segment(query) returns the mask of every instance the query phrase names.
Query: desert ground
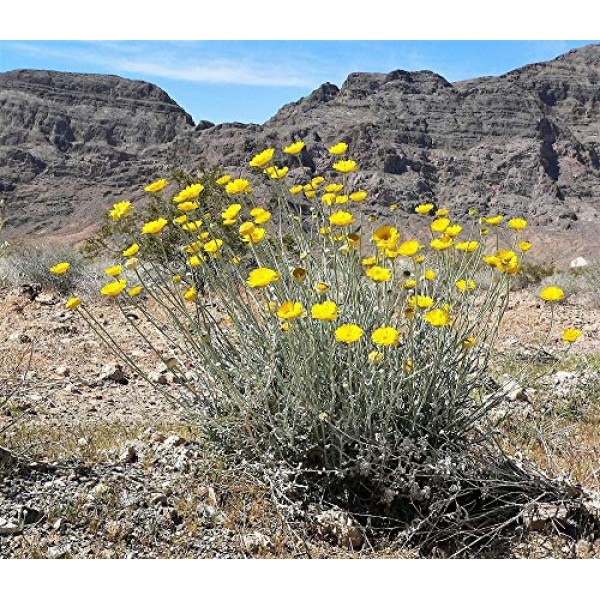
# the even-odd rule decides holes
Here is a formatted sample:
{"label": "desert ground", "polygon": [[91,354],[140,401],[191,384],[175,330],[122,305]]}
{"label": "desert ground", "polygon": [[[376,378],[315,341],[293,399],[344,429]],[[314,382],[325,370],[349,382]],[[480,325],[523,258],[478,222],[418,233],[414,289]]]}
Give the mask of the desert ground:
{"label": "desert ground", "polygon": [[[137,350],[135,335],[125,327],[116,307],[97,293],[91,300],[95,314],[120,343],[139,359],[151,374],[152,386],[112,356],[76,313],[64,309],[65,298],[45,291],[32,300],[22,289],[9,287],[0,292],[0,362],[4,387],[15,392],[0,414],[0,442],[3,476],[0,480],[0,557],[43,558],[208,557],[413,557],[419,554],[403,545],[398,534],[372,534],[367,523],[331,506],[307,506],[295,511],[283,510],[265,473],[236,457],[226,456],[218,444],[202,437],[199,426],[160,394],[160,388],[176,393],[177,382],[150,357]],[[549,313],[537,297],[535,285],[515,292],[501,328],[501,360],[495,367],[498,382],[506,386],[506,399],[495,412],[499,440],[519,458],[533,461],[550,476],[564,478],[592,494],[600,493],[598,474],[600,436],[600,307],[593,293],[573,293],[558,309],[545,356],[535,356],[535,339],[548,325]],[[552,515],[525,529],[501,555],[513,557],[600,557],[600,540],[595,532],[576,536],[560,525],[560,515]],[[578,327],[584,334],[566,355],[558,333],[567,327]],[[529,385],[515,379],[523,364],[534,363]]]}

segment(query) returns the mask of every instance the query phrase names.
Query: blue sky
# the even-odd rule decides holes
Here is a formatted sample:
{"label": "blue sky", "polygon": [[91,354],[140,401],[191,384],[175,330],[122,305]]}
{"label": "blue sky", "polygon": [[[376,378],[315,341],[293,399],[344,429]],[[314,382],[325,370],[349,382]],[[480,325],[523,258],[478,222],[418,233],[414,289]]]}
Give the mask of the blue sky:
{"label": "blue sky", "polygon": [[452,81],[487,75],[498,75],[528,63],[549,60],[571,49],[594,41],[197,41],[0,41],[0,71],[22,68],[50,69],[77,72],[108,73],[152,82],[166,90],[195,120],[206,119],[215,122],[236,121],[262,123],[275,113],[280,106],[306,95],[325,81],[341,85],[349,73],[356,71],[387,72],[395,69],[416,70],[426,69],[434,71]]}

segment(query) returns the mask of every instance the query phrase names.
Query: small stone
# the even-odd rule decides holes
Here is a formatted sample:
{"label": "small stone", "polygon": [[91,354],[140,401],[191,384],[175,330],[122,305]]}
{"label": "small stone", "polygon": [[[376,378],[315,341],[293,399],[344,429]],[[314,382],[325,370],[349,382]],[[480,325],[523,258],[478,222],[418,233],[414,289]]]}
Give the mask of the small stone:
{"label": "small stone", "polygon": [[113,381],[122,385],[127,385],[129,382],[129,380],[123,369],[121,365],[117,364],[108,364],[103,367],[98,379],[101,381]]}
{"label": "small stone", "polygon": [[21,527],[18,524],[0,517],[0,535],[13,535],[18,533],[21,531]]}
{"label": "small stone", "polygon": [[139,458],[138,453],[138,448],[133,444],[127,444],[122,450],[119,456],[119,461],[123,464],[129,464],[137,462]]}
{"label": "small stone", "polygon": [[162,385],[165,385],[169,383],[169,380],[167,374],[163,372],[163,373],[155,371],[148,373],[148,378],[150,382]]}
{"label": "small stone", "polygon": [[268,550],[272,547],[272,543],[269,537],[259,532],[252,532],[252,533],[244,535],[242,540],[243,544],[243,549],[251,553],[256,553],[261,551]]}
{"label": "small stone", "polygon": [[570,262],[570,268],[575,269],[580,268],[584,268],[588,266],[589,266],[589,262],[583,257],[579,256],[574,259]]}
{"label": "small stone", "polygon": [[55,368],[55,373],[60,376],[65,377],[69,375],[70,371],[68,367],[66,366],[59,366]]}
{"label": "small stone", "polygon": [[352,550],[359,550],[364,543],[365,539],[363,532],[355,521],[348,514],[343,511],[334,509],[330,509],[319,514],[316,519],[319,529],[321,533],[332,539],[342,548]]}
{"label": "small stone", "polygon": [[26,344],[26,343],[30,343],[32,340],[30,336],[28,334],[20,332],[15,332],[10,335],[8,339],[12,342],[16,342]]}
{"label": "small stone", "polygon": [[168,449],[178,447],[186,444],[187,440],[177,435],[173,434],[166,438],[167,439],[163,442],[163,446]]}
{"label": "small stone", "polygon": [[55,295],[47,293],[41,293],[36,296],[35,301],[40,304],[44,306],[52,306],[58,304],[59,300]]}

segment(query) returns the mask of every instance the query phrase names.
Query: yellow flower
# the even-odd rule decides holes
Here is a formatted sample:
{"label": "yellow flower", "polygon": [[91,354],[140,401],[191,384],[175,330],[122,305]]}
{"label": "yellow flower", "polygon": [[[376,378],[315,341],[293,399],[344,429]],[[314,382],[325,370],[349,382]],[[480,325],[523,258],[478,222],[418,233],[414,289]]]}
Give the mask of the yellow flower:
{"label": "yellow flower", "polygon": [[368,357],[369,361],[375,364],[379,364],[383,359],[385,355],[381,352],[376,350],[372,350],[368,355]]}
{"label": "yellow flower", "polygon": [[423,255],[418,255],[413,258],[413,261],[417,264],[421,264],[423,261],[424,263],[425,258]]}
{"label": "yellow flower", "polygon": [[412,360],[409,359],[404,363],[403,368],[406,373],[407,371],[407,373],[412,371],[414,364]]}
{"label": "yellow flower", "polygon": [[216,184],[219,185],[223,186],[230,182],[232,178],[231,177],[230,175],[226,174],[216,179]]}
{"label": "yellow flower", "polygon": [[324,205],[329,206],[330,206],[334,204],[336,200],[336,195],[333,193],[326,193],[322,196],[321,200]]}
{"label": "yellow flower", "polygon": [[248,193],[252,191],[252,189],[248,180],[239,178],[233,180],[226,184],[225,190],[227,194],[234,195],[242,193]]}
{"label": "yellow flower", "polygon": [[73,311],[77,310],[81,303],[81,301],[79,297],[72,297],[66,302],[66,306],[67,310],[73,310]]}
{"label": "yellow flower", "polygon": [[182,280],[182,276],[180,274],[176,274],[172,276],[172,278],[173,282],[177,283],[181,281]]}
{"label": "yellow flower", "polygon": [[392,276],[391,270],[387,268],[377,266],[373,266],[365,271],[366,276],[370,278],[373,282],[385,282],[390,280]]}
{"label": "yellow flower", "polygon": [[349,246],[353,248],[359,248],[360,244],[360,235],[356,233],[350,233],[347,238]]}
{"label": "yellow flower", "polygon": [[133,244],[123,251],[122,254],[125,257],[132,257],[136,255],[139,251],[140,247],[137,243],[133,243]]}
{"label": "yellow flower", "polygon": [[200,250],[202,246],[202,244],[200,241],[196,241],[186,246],[184,246],[184,250],[189,254],[194,254]]}
{"label": "yellow flower", "polygon": [[436,302],[430,296],[417,294],[412,296],[408,299],[408,303],[409,307],[424,309],[430,308]]}
{"label": "yellow flower", "polygon": [[426,270],[424,273],[424,278],[427,280],[433,280],[436,278],[436,274],[435,271],[431,270]]}
{"label": "yellow flower", "polygon": [[303,188],[303,186],[301,185],[295,185],[290,188],[289,187],[289,192],[294,195],[298,194],[298,193],[302,192]]}
{"label": "yellow flower", "polygon": [[450,220],[446,218],[438,218],[431,222],[430,227],[433,232],[440,233],[444,233],[450,224]]}
{"label": "yellow flower", "polygon": [[487,228],[481,228],[480,230],[480,234],[483,236],[487,236],[489,233],[489,229]]}
{"label": "yellow flower", "polygon": [[328,283],[324,282],[319,282],[315,284],[315,290],[316,290],[318,294],[323,294],[327,292],[329,290],[330,286]]}
{"label": "yellow flower", "polygon": [[287,174],[290,169],[286,166],[282,167],[270,166],[264,170],[264,173],[268,175],[272,179],[280,179],[284,178]]}
{"label": "yellow flower", "polygon": [[338,156],[344,154],[348,149],[348,144],[344,142],[339,142],[329,148],[329,152],[330,154]]}
{"label": "yellow flower", "polygon": [[128,259],[125,263],[125,268],[129,270],[134,270],[138,268],[140,264],[140,262],[138,258],[137,257],[133,257]]}
{"label": "yellow flower", "polygon": [[230,204],[221,214],[222,220],[232,220],[236,219],[238,215],[242,208],[242,204]]}
{"label": "yellow flower", "polygon": [[417,283],[416,279],[409,279],[402,283],[402,287],[406,289],[413,289],[415,288]]}
{"label": "yellow flower", "polygon": [[252,167],[263,168],[272,160],[275,150],[274,148],[268,148],[253,157],[249,164]]}
{"label": "yellow flower", "polygon": [[359,203],[363,201],[367,198],[367,192],[361,190],[351,193],[349,197],[354,202]]}
{"label": "yellow flower", "polygon": [[61,262],[49,268],[49,270],[52,274],[57,275],[65,275],[70,267],[70,263],[66,262]]}
{"label": "yellow flower", "polygon": [[396,247],[400,237],[398,230],[394,227],[389,225],[378,227],[373,234],[372,239],[373,241],[380,250],[385,249],[393,249]]}
{"label": "yellow flower", "polygon": [[442,309],[434,309],[427,312],[424,318],[429,323],[433,326],[437,327],[446,326],[450,325],[451,321],[450,314],[446,310]]}
{"label": "yellow flower", "polygon": [[299,283],[303,282],[306,276],[306,271],[303,267],[297,267],[292,270],[292,276],[295,282]]}
{"label": "yellow flower", "polygon": [[305,143],[302,141],[296,141],[285,147],[284,146],[283,152],[287,154],[295,156],[301,153],[305,146]]}
{"label": "yellow flower", "polygon": [[185,231],[190,232],[196,232],[203,225],[203,221],[201,220],[195,220],[197,221],[193,221],[185,223],[180,227]]}
{"label": "yellow flower", "polygon": [[394,211],[398,209],[398,204],[394,203],[389,206],[390,211]]}
{"label": "yellow flower", "polygon": [[470,349],[474,347],[476,345],[477,341],[475,337],[471,336],[469,336],[461,341],[461,347],[464,349]]}
{"label": "yellow flower", "polygon": [[266,232],[264,228],[258,227],[254,227],[249,234],[242,236],[242,241],[252,244],[258,244],[265,238]]}
{"label": "yellow flower", "polygon": [[333,321],[337,319],[339,310],[335,302],[331,301],[325,301],[322,303],[318,303],[312,306],[311,311],[311,315],[313,319],[327,321]]}
{"label": "yellow flower", "polygon": [[355,324],[345,324],[338,327],[335,332],[335,336],[337,341],[342,343],[351,344],[358,341],[363,336],[364,332],[362,328]]}
{"label": "yellow flower", "polygon": [[348,212],[344,211],[338,211],[330,215],[329,219],[330,223],[334,226],[343,227],[352,224],[355,220],[352,214]]}
{"label": "yellow flower", "polygon": [[455,285],[461,292],[469,291],[473,291],[475,289],[476,285],[475,281],[471,279],[461,279],[456,282]]}
{"label": "yellow flower", "polygon": [[448,215],[449,213],[449,209],[447,208],[441,208],[436,211],[435,215],[439,217],[444,217]]}
{"label": "yellow flower", "polygon": [[264,224],[268,222],[271,218],[271,212],[261,207],[257,207],[250,210],[250,214],[253,218],[256,224]]}
{"label": "yellow flower", "polygon": [[187,264],[192,267],[199,267],[206,259],[197,255],[193,255],[188,259]]}
{"label": "yellow flower", "polygon": [[192,201],[184,201],[186,202],[182,202],[177,205],[178,210],[182,211],[183,212],[190,212],[197,209],[200,205],[196,202]]}
{"label": "yellow flower", "polygon": [[436,250],[441,251],[445,250],[451,247],[453,243],[452,237],[446,236],[442,236],[444,237],[434,239],[430,241],[430,247]]}
{"label": "yellow flower", "polygon": [[223,244],[223,239],[214,239],[207,242],[203,245],[204,251],[211,254],[215,254],[219,251]]}
{"label": "yellow flower", "polygon": [[143,234],[157,234],[161,232],[164,227],[168,224],[167,220],[161,217],[161,218],[148,222],[144,224],[141,230]]}
{"label": "yellow flower", "polygon": [[518,248],[523,252],[526,252],[530,250],[532,246],[532,243],[528,241],[522,241],[517,244]]}
{"label": "yellow flower", "polygon": [[507,222],[508,227],[513,229],[516,231],[520,231],[526,228],[527,226],[527,222],[525,219],[521,218],[512,218]]}
{"label": "yellow flower", "polygon": [[357,164],[354,160],[342,160],[333,164],[333,169],[343,174],[345,174],[359,170]]}
{"label": "yellow flower", "polygon": [[138,285],[131,288],[127,291],[127,292],[130,297],[134,297],[140,294],[142,290],[142,286]]}
{"label": "yellow flower", "polygon": [[283,322],[280,327],[281,331],[285,332],[289,331],[290,327],[290,324],[287,322]]}
{"label": "yellow flower", "polygon": [[265,287],[279,280],[282,275],[278,272],[265,267],[261,267],[251,271],[247,280],[248,286],[254,288]]}
{"label": "yellow flower", "polygon": [[421,204],[416,207],[415,209],[415,213],[423,215],[429,214],[434,207],[433,203],[424,203],[426,204]]}
{"label": "yellow flower", "polygon": [[309,190],[305,190],[304,192],[305,196],[307,199],[311,199],[315,197],[316,193],[315,191]]}
{"label": "yellow flower", "polygon": [[181,225],[185,224],[188,220],[188,216],[184,214],[183,215],[179,215],[179,216],[173,219],[173,223],[176,224]]}
{"label": "yellow flower", "polygon": [[569,328],[563,331],[562,340],[566,343],[574,343],[582,335],[582,331],[578,329],[573,329]]}
{"label": "yellow flower", "polygon": [[119,295],[126,287],[126,282],[125,278],[105,284],[100,290],[101,294],[111,297],[115,297]]}
{"label": "yellow flower", "polygon": [[373,332],[371,339],[377,345],[386,347],[389,346],[397,346],[399,339],[399,332],[395,328],[389,327],[380,327]]}
{"label": "yellow flower", "polygon": [[237,265],[241,262],[241,258],[238,256],[233,256],[230,261],[233,265]]}
{"label": "yellow flower", "polygon": [[168,181],[164,177],[151,183],[144,188],[145,191],[149,193],[155,193],[160,191],[168,185]]}
{"label": "yellow flower", "polygon": [[564,299],[565,295],[564,291],[560,287],[550,286],[544,288],[540,293],[540,297],[544,300],[548,302],[555,302]]}
{"label": "yellow flower", "polygon": [[195,286],[191,286],[184,292],[183,296],[186,301],[191,302],[195,301],[196,300],[198,295],[197,290]]}
{"label": "yellow flower", "polygon": [[173,198],[173,202],[179,204],[187,201],[191,201],[196,199],[204,189],[204,185],[197,183],[188,186],[182,190]]}
{"label": "yellow flower", "polygon": [[131,213],[132,207],[131,203],[128,201],[123,201],[114,204],[112,209],[109,213],[110,217],[115,221],[117,221],[127,216]]}
{"label": "yellow flower", "polygon": [[325,188],[325,192],[335,194],[339,192],[343,189],[343,184],[339,183],[331,183],[327,185],[326,184]]}
{"label": "yellow flower", "polygon": [[445,231],[444,234],[453,238],[459,235],[463,229],[461,225],[455,224],[456,225],[451,225],[447,227]]}
{"label": "yellow flower", "polygon": [[302,315],[304,311],[302,304],[300,302],[286,301],[278,308],[277,315],[280,319],[287,320],[296,318]]}
{"label": "yellow flower", "polygon": [[311,186],[315,189],[319,186],[324,182],[324,177],[320,176],[316,176],[311,179]]}
{"label": "yellow flower", "polygon": [[348,202],[348,196],[346,195],[338,195],[336,196],[335,197],[335,204],[344,204]]}
{"label": "yellow flower", "polygon": [[325,236],[326,236],[330,235],[332,231],[331,227],[326,226],[324,227],[320,227],[318,231],[319,234]]}
{"label": "yellow flower", "polygon": [[377,257],[375,256],[370,256],[370,257],[363,258],[361,262],[363,266],[372,266],[376,264],[377,262]]}
{"label": "yellow flower", "polygon": [[497,262],[495,266],[501,271],[513,275],[520,271],[517,255],[511,250],[501,250],[496,253]]}
{"label": "yellow flower", "polygon": [[400,245],[398,248],[398,254],[405,257],[410,257],[416,255],[419,251],[421,247],[417,240],[408,240]]}
{"label": "yellow flower", "polygon": [[455,246],[456,250],[466,252],[472,252],[476,251],[479,246],[479,242],[475,241],[464,241],[456,244]]}
{"label": "yellow flower", "polygon": [[121,274],[122,270],[122,265],[115,265],[105,269],[105,274],[109,276],[116,277]]}
{"label": "yellow flower", "polygon": [[489,225],[496,226],[500,224],[503,220],[504,216],[500,215],[499,215],[492,217],[484,218],[484,222]]}

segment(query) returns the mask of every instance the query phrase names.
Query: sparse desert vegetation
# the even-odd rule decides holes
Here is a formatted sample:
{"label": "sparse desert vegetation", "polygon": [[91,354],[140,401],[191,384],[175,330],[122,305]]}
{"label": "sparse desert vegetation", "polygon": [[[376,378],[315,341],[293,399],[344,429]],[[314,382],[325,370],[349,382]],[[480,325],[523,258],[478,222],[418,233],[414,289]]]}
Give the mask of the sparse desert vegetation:
{"label": "sparse desert vegetation", "polygon": [[149,203],[115,202],[105,227],[84,255],[70,247],[34,248],[8,247],[0,261],[3,364],[0,428],[3,478],[0,488],[0,553],[19,557],[232,556],[309,557],[342,556],[599,556],[597,456],[600,380],[598,265],[559,272],[534,262],[522,269],[529,248],[525,218],[473,212],[459,221],[443,206],[426,201],[414,207],[422,225],[412,234],[397,217],[379,223],[362,209],[367,194],[348,177],[358,169],[343,142],[329,148],[331,168],[319,176],[306,171],[304,181],[289,181],[281,159],[296,160],[305,144],[294,141],[278,155],[271,147],[251,158],[256,179],[269,185],[269,196],[253,196],[253,181],[216,171],[182,174],[145,185]]}

